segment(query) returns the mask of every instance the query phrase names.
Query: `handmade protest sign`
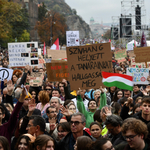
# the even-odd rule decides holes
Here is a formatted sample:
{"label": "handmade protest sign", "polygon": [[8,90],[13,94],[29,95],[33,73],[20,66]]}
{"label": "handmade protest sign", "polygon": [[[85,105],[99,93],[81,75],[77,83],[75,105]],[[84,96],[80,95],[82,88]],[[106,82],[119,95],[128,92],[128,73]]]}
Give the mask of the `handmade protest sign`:
{"label": "handmade protest sign", "polygon": [[97,44],[82,46],[67,47],[67,55],[69,74],[69,80],[71,85],[71,89],[73,90],[77,90],[79,88],[84,89],[99,88],[100,86],[104,86],[102,83],[102,76],[101,71],[112,72],[112,56],[111,52],[110,43],[103,43],[101,44]]}
{"label": "handmade protest sign", "polygon": [[7,81],[11,80],[13,72],[13,70],[11,69],[4,68],[0,68],[0,81],[5,81],[3,80],[7,79]]}
{"label": "handmade protest sign", "polygon": [[126,74],[132,76],[133,76],[133,83],[136,84],[149,84],[148,80],[147,82],[147,78],[149,75],[149,69],[145,68],[127,68],[126,72],[127,70]]}
{"label": "handmade protest sign", "polygon": [[134,54],[136,55],[135,60],[135,62],[146,62],[150,61],[150,56],[149,58],[150,54],[150,47],[142,47],[138,48],[134,48]]}
{"label": "handmade protest sign", "polygon": [[42,72],[32,72],[30,77],[29,84],[30,86],[37,87],[42,86],[43,81],[43,77],[44,77]]}
{"label": "handmade protest sign", "polygon": [[53,61],[54,60],[57,60],[62,58],[66,58],[67,56],[66,55],[66,51],[65,50],[61,50],[57,51],[58,50],[53,50],[47,49],[47,53],[48,57],[51,57]]}
{"label": "handmade protest sign", "polygon": [[47,71],[48,81],[62,81],[62,79],[64,79],[68,80],[69,76],[68,70],[68,66],[67,61],[53,61],[50,63],[46,63],[46,67]]}
{"label": "handmade protest sign", "polygon": [[37,66],[38,66],[38,42],[17,42],[13,43],[8,43],[9,60],[9,66],[12,67],[20,67],[28,65]]}
{"label": "handmade protest sign", "polygon": [[123,50],[119,50],[114,52],[115,56],[115,59],[117,59],[119,63],[125,61],[126,60],[125,57],[127,57],[126,50],[125,49]]}
{"label": "handmade protest sign", "polygon": [[[131,63],[130,67],[135,68],[146,68],[146,66],[144,62],[140,63],[136,63],[135,60],[134,56],[132,59],[131,57]],[[149,68],[150,70],[150,62],[147,62],[147,68]]]}

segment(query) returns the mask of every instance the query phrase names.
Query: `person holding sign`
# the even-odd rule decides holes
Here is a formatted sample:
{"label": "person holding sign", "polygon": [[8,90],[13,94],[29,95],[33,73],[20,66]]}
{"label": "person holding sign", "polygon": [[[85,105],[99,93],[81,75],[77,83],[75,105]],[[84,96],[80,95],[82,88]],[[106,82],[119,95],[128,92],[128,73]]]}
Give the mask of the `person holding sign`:
{"label": "person holding sign", "polygon": [[[90,100],[88,104],[89,113],[87,110],[86,110],[82,99],[81,96],[81,90],[79,87],[79,90],[77,92],[77,107],[80,113],[81,111],[82,115],[83,113],[86,119],[86,127],[89,128],[91,123],[94,122],[93,116],[95,112],[97,109],[97,104],[95,100]],[[104,91],[104,88],[103,90],[101,86],[100,88],[101,92],[101,96],[99,109],[100,109],[104,106],[105,106],[107,102],[106,99],[106,95]]]}

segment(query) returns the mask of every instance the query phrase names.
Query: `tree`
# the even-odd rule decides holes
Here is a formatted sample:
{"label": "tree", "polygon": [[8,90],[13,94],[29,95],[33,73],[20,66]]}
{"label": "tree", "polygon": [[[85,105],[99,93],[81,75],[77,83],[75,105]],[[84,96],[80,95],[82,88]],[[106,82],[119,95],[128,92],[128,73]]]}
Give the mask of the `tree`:
{"label": "tree", "polygon": [[38,21],[35,27],[35,29],[37,29],[39,37],[40,37],[41,42],[46,42],[47,46],[48,45],[52,44],[50,42],[51,35],[53,37],[52,39],[52,43],[58,38],[59,38],[63,41],[64,41],[63,38],[65,38],[66,31],[67,27],[66,22],[65,24],[66,21],[64,17],[58,13],[52,10],[53,11],[49,11],[46,17],[47,18],[44,18],[42,22],[40,21]]}
{"label": "tree", "polygon": [[30,33],[26,31],[28,30],[24,30],[21,36],[18,40],[18,42],[29,42],[30,38]]}
{"label": "tree", "polygon": [[24,9],[22,9],[20,5],[16,3],[5,1],[7,0],[0,0],[0,34],[0,42],[3,46],[5,42],[5,47],[7,43],[10,42],[14,41],[15,38],[19,38],[22,34],[25,29],[29,30],[29,23],[27,11]]}
{"label": "tree", "polygon": [[60,6],[57,4],[53,6],[53,11],[58,12],[62,11],[61,10]]}
{"label": "tree", "polygon": [[104,33],[103,38],[107,40],[110,39],[111,39],[111,30],[107,30],[105,34]]}
{"label": "tree", "polygon": [[42,6],[41,4],[39,8],[38,6],[38,19],[39,21],[43,21],[43,18],[45,18],[47,11],[46,5],[45,5],[43,1]]}

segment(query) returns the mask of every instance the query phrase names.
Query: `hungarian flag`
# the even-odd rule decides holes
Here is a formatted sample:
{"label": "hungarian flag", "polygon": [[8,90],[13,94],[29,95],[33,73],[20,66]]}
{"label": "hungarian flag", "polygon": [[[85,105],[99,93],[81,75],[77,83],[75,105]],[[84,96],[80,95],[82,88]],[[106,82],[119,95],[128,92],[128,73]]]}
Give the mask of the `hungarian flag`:
{"label": "hungarian flag", "polygon": [[103,79],[102,81],[105,86],[110,87],[114,86],[119,88],[120,89],[128,90],[132,91],[133,89],[133,77],[128,75],[120,74],[116,73],[102,72]]}
{"label": "hungarian flag", "polygon": [[46,55],[46,50],[45,43],[44,41],[43,53],[43,55]]}
{"label": "hungarian flag", "polygon": [[59,50],[59,38],[57,38],[57,39],[51,47],[50,49],[55,50]]}

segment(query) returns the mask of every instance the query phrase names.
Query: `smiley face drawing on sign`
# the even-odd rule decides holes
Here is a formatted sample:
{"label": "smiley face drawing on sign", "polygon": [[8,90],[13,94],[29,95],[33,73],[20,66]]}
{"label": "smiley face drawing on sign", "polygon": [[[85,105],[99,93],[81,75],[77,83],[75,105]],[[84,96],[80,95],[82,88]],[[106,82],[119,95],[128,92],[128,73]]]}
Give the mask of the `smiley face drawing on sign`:
{"label": "smiley face drawing on sign", "polygon": [[2,81],[6,79],[8,79],[9,75],[9,71],[6,69],[0,69],[0,80]]}

